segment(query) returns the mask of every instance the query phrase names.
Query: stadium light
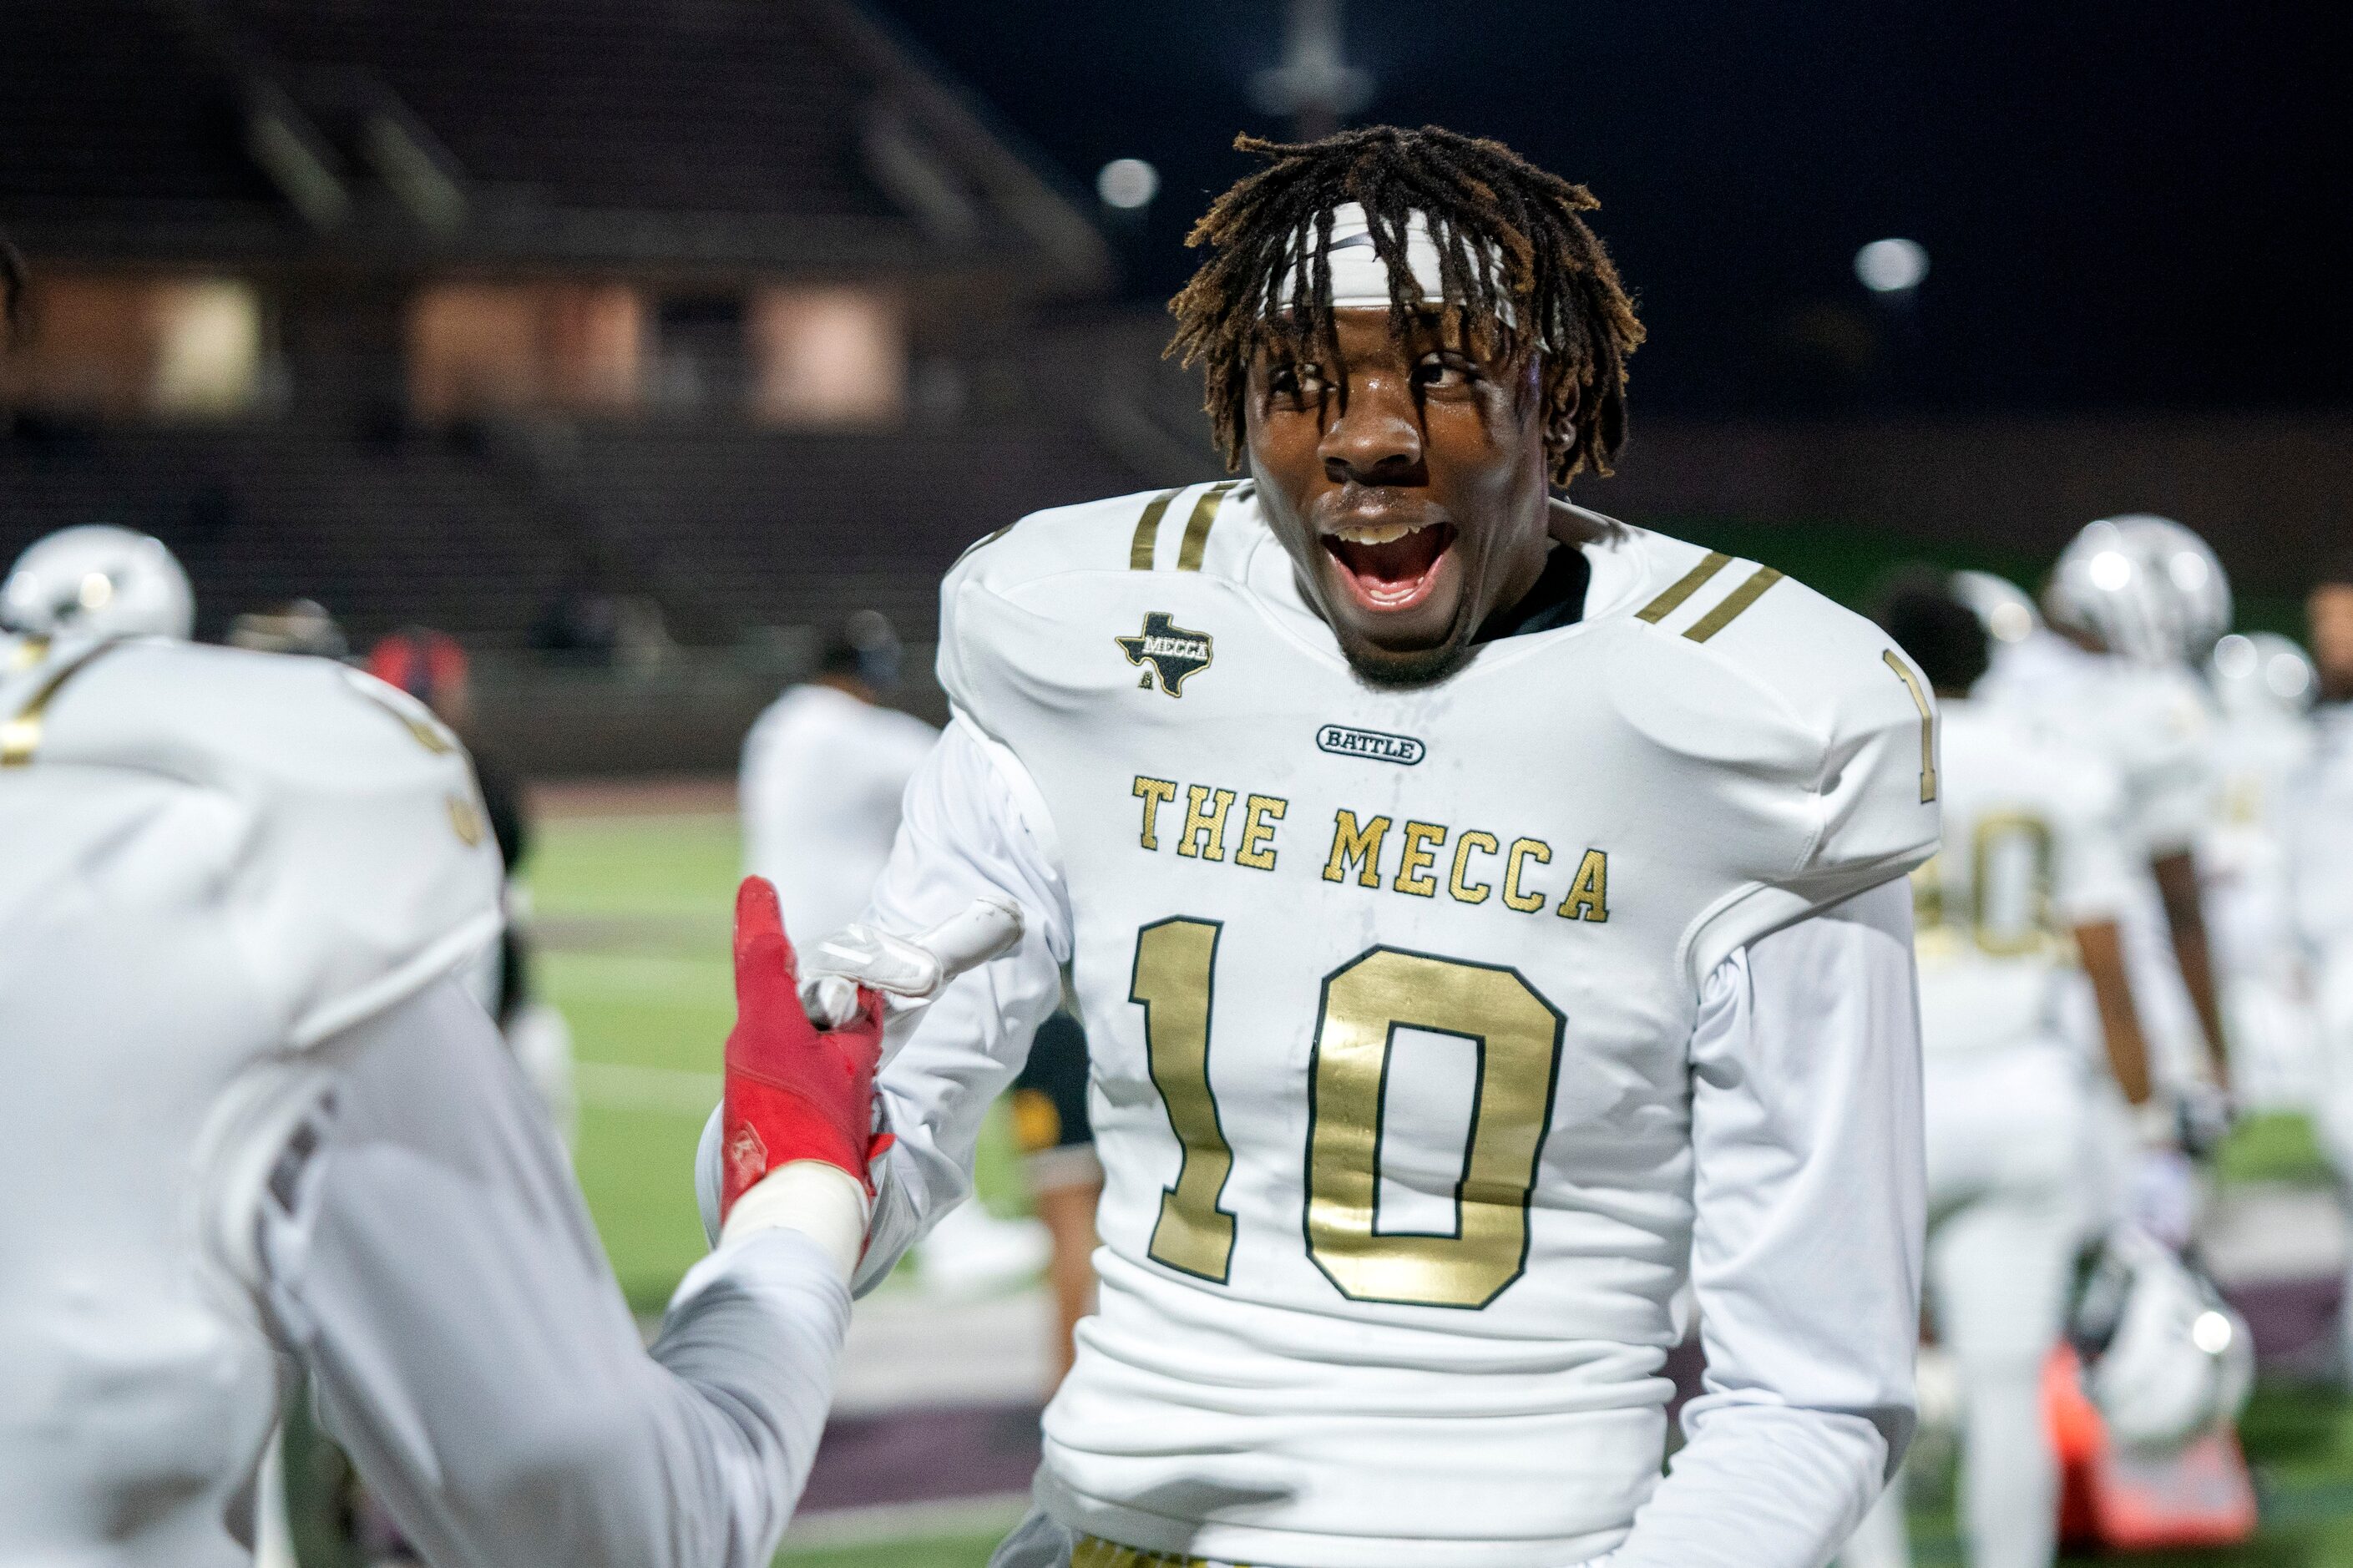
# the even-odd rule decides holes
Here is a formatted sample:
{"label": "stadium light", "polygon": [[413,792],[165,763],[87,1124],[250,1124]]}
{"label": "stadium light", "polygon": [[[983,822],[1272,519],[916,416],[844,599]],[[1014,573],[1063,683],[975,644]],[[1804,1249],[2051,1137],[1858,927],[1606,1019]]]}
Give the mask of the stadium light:
{"label": "stadium light", "polygon": [[1923,246],[1909,238],[1891,237],[1873,241],[1862,247],[1854,258],[1854,272],[1865,287],[1876,294],[1902,293],[1917,288],[1928,273],[1929,258]]}
{"label": "stadium light", "polygon": [[1133,211],[1147,206],[1156,195],[1160,181],[1156,169],[1150,163],[1135,158],[1119,158],[1105,163],[1099,172],[1095,184],[1100,198],[1106,206],[1124,211]]}
{"label": "stadium light", "polygon": [[2242,634],[2231,633],[2220,639],[2216,645],[2212,657],[2216,671],[2228,679],[2241,679],[2254,672],[2260,658],[2259,651],[2252,640]]}

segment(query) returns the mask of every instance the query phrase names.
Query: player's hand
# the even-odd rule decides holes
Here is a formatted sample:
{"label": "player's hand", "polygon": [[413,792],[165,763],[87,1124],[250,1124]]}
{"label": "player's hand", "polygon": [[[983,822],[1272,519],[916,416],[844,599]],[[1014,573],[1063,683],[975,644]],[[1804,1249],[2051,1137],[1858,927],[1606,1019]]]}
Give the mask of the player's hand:
{"label": "player's hand", "polygon": [[721,1145],[723,1218],[742,1194],[772,1171],[799,1160],[836,1165],[872,1193],[870,1162],[874,1150],[873,1079],[881,1050],[882,1008],[880,995],[860,987],[847,1017],[828,1030],[813,1024],[800,999],[795,954],[784,931],[776,890],[765,879],[749,876],[740,886],[735,911],[733,957],[739,1016],[726,1044]]}
{"label": "player's hand", "polygon": [[2236,1108],[2227,1089],[2200,1080],[2185,1085],[2175,1093],[2175,1105],[2180,1146],[2193,1160],[2203,1162],[2213,1156],[2227,1139],[2236,1118]]}
{"label": "player's hand", "polygon": [[892,1007],[921,1006],[937,998],[955,977],[1011,950],[1021,939],[1026,925],[1018,906],[1000,898],[974,900],[962,912],[913,937],[902,937],[864,923],[853,923],[817,942],[810,952],[801,979],[802,1005],[822,1028],[851,1014],[861,989],[881,993]]}
{"label": "player's hand", "polygon": [[2189,1158],[2177,1148],[2147,1148],[2139,1154],[2131,1174],[2127,1200],[2129,1218],[2142,1231],[2178,1254],[2187,1247],[2194,1234],[2200,1205],[2196,1171]]}

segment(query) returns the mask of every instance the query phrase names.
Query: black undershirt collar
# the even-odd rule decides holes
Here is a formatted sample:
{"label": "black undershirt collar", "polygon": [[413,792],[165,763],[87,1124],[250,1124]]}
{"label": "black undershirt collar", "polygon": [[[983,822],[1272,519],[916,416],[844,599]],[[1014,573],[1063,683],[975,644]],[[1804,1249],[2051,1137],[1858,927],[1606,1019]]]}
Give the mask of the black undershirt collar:
{"label": "black undershirt collar", "polygon": [[1590,563],[1582,550],[1572,545],[1556,544],[1550,551],[1537,581],[1515,605],[1493,613],[1473,638],[1475,644],[1546,631],[1581,622],[1591,577]]}

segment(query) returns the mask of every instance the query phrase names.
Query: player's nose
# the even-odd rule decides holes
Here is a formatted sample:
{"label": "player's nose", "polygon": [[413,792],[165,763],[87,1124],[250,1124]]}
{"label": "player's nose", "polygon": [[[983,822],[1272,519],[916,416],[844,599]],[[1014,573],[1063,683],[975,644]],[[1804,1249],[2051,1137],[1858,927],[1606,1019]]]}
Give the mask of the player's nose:
{"label": "player's nose", "polygon": [[1424,454],[1421,428],[1412,397],[1401,387],[1390,385],[1383,377],[1367,377],[1356,386],[1325,430],[1320,451],[1328,476],[1335,483],[1398,484],[1410,480],[1420,473]]}

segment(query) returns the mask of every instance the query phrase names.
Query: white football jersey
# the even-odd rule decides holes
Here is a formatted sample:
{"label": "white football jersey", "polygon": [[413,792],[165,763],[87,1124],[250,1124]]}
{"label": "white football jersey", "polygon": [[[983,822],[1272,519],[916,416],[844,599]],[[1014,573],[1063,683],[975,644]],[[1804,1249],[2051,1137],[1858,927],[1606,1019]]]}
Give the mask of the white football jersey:
{"label": "white football jersey", "polygon": [[1940,853],[1913,873],[1924,1047],[1932,1056],[2048,1042],[2064,1032],[2066,992],[2075,970],[2072,927],[2118,919],[2130,898],[2134,873],[2120,782],[2097,755],[2066,745],[2012,715],[1980,701],[1947,699],[1942,703],[1939,785],[1944,837]]}
{"label": "white football jersey", "polygon": [[[1581,620],[1482,646],[1461,670],[1430,686],[1383,689],[1358,679],[1308,604],[1249,486],[1227,483],[1038,513],[968,552],[944,587],[941,675],[957,711],[1031,782],[1066,885],[1074,982],[1092,1054],[1092,1119],[1108,1184],[1101,1209],[1103,1307],[1051,1410],[1040,1497],[1060,1519],[1129,1543],[1226,1559],[1323,1564],[1570,1563],[1615,1544],[1658,1476],[1666,1385],[1656,1368],[1684,1331],[1672,1306],[1693,1252],[1692,1042],[1703,976],[1751,940],[1904,874],[1936,844],[1934,706],[1917,673],[1875,628],[1771,570],[1613,522],[1585,550],[1593,571]],[[1901,1292],[1901,1244],[1889,1242],[1887,1296]]]}
{"label": "white football jersey", "polygon": [[471,958],[498,931],[501,866],[462,750],[421,706],[372,679],[323,661],[153,641],[45,645],[0,637],[0,1039],[9,1043],[11,1089],[0,1104],[0,1562],[207,1567],[248,1560],[232,1533],[251,1521],[244,1490],[276,1413],[275,1357],[248,1294],[213,1260],[206,1193],[230,1156],[251,1068],[307,1047],[416,994]]}
{"label": "white football jersey", "polygon": [[2241,1104],[2256,1108],[2307,1106],[2313,1101],[2318,1068],[2312,1015],[2313,972],[2296,933],[2289,816],[2292,791],[2311,766],[2316,737],[2309,719],[2263,707],[2223,716],[2213,731],[2216,814],[2199,844],[2199,867],[2232,1056],[2232,1089]]}
{"label": "white football jersey", "polygon": [[2312,757],[2290,793],[2287,830],[2291,845],[2295,913],[2297,929],[2308,950],[2348,980],[2353,980],[2353,702],[2324,705],[2315,713],[2315,745]]}
{"label": "white football jersey", "polygon": [[739,791],[746,872],[766,877],[776,886],[786,930],[797,942],[821,937],[856,920],[890,855],[908,781],[938,738],[923,721],[818,683],[794,687],[762,713],[744,741]]}
{"label": "white football jersey", "polygon": [[1998,677],[1980,683],[1977,696],[2023,717],[2066,744],[2094,752],[2109,765],[2123,790],[2124,819],[2137,869],[2121,923],[2127,968],[2158,1081],[2179,1081],[2205,1075],[2204,1035],[2180,973],[2150,862],[2193,849],[2211,821],[2215,794],[2212,710],[2203,688],[2186,668],[2146,665],[2083,650],[2055,634],[2044,634],[2019,646]]}

